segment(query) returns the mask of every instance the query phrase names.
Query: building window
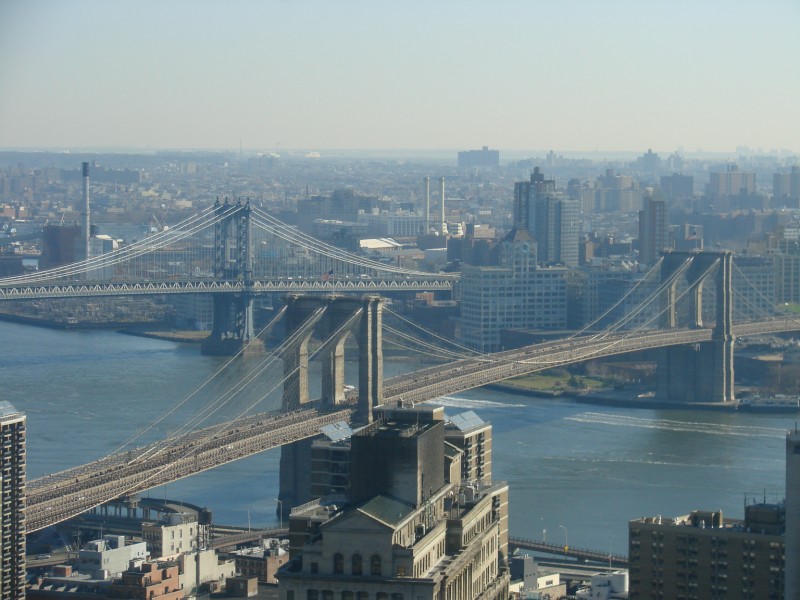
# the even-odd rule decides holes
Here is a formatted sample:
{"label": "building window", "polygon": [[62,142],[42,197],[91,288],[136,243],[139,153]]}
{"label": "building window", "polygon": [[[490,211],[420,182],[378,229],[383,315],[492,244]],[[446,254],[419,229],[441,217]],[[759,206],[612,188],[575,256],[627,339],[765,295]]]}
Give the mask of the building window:
{"label": "building window", "polygon": [[334,600],[334,594],[332,590],[323,590],[322,595],[322,600]]}
{"label": "building window", "polygon": [[338,553],[333,556],[333,574],[343,574],[343,554]]}
{"label": "building window", "polygon": [[341,596],[341,600],[354,600],[354,593],[351,591],[342,591]]}
{"label": "building window", "polygon": [[319,571],[318,563],[317,562],[314,562],[310,563],[310,572],[313,574],[317,574]]}
{"label": "building window", "polygon": [[357,592],[356,599],[359,600],[369,600],[369,596],[368,592],[362,592]]}
{"label": "building window", "polygon": [[376,554],[371,556],[371,575],[376,576],[381,576],[381,557]]}
{"label": "building window", "polygon": [[319,594],[318,590],[310,589],[306,591],[306,600],[319,600]]}
{"label": "building window", "polygon": [[355,554],[352,558],[352,575],[362,575],[362,558],[360,554]]}

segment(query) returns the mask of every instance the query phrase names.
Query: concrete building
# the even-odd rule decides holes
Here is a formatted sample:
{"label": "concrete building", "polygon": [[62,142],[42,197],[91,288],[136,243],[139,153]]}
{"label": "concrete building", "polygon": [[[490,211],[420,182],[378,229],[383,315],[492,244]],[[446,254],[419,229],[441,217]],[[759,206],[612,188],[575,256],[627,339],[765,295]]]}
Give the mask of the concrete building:
{"label": "concrete building", "polygon": [[610,573],[599,573],[592,576],[588,587],[578,589],[575,596],[577,600],[623,600],[628,598],[629,590],[629,582],[628,571],[623,570]]}
{"label": "concrete building", "polygon": [[118,577],[124,571],[128,569],[131,561],[144,561],[148,555],[146,543],[142,542],[126,544],[125,536],[113,535],[105,535],[102,539],[94,540],[87,543],[85,549],[80,550],[78,556],[78,570],[82,573],[86,574],[95,579],[106,579],[110,577]]}
{"label": "concrete building", "polygon": [[446,420],[445,425],[445,441],[460,450],[461,477],[462,481],[472,481],[482,484],[492,482],[492,427],[472,411],[467,411]]}
{"label": "concrete building", "polygon": [[773,176],[773,189],[772,206],[775,207],[785,206],[789,208],[800,208],[800,167],[794,165],[788,173],[775,173]]}
{"label": "concrete building", "polygon": [[165,562],[161,563],[151,562],[146,562],[137,567],[123,572],[119,578],[113,581],[108,591],[108,598],[125,598],[137,600],[182,600],[187,593],[180,588],[179,568],[176,563]]}
{"label": "concrete building", "polygon": [[693,176],[674,173],[674,174],[660,177],[660,187],[666,198],[674,203],[681,201],[680,203],[686,206],[686,201],[692,199],[694,192],[694,180]]}
{"label": "concrete building", "polygon": [[794,431],[787,434],[786,443],[786,487],[785,512],[785,600],[800,600],[800,434],[796,426]]}
{"label": "concrete building", "polygon": [[155,559],[187,552],[205,545],[207,534],[207,526],[198,524],[196,515],[189,513],[173,513],[164,516],[164,521],[156,523],[152,522],[142,522],[142,539],[146,543],[151,557]]}
{"label": "concrete building", "polygon": [[0,561],[0,600],[16,600],[25,598],[26,538],[25,503],[26,493],[26,416],[7,401],[0,401]]}
{"label": "concrete building", "polygon": [[507,486],[503,483],[478,485],[461,481],[458,461],[446,450],[444,412],[441,407],[392,408],[378,407],[375,422],[353,435],[351,460],[352,504],[341,510],[329,506],[324,517],[321,504],[296,509],[291,518],[308,527],[312,518],[320,519],[305,537],[301,554],[279,571],[281,600],[329,599],[428,600],[504,599],[508,597],[507,542],[508,537]]}
{"label": "concrete building", "polygon": [[728,165],[725,171],[719,172],[711,172],[710,177],[708,191],[708,195],[712,197],[725,197],[739,195],[751,195],[755,193],[756,185],[756,173],[741,171],[737,165]]}
{"label": "concrete building", "polygon": [[544,265],[578,266],[578,246],[580,231],[580,205],[578,201],[563,196],[556,191],[555,180],[546,180],[537,166],[528,181],[514,183],[514,226],[518,229],[526,229],[535,239],[537,250],[537,260]]}
{"label": "concrete building", "polygon": [[274,539],[262,540],[261,546],[245,548],[231,552],[229,556],[235,561],[236,572],[245,577],[256,577],[259,583],[278,584],[276,574],[279,568],[289,560],[289,554],[288,547],[282,547],[280,540]]}
{"label": "concrete building", "polygon": [[484,146],[479,150],[458,151],[458,167],[461,169],[499,169],[499,150],[490,150],[488,146]]}
{"label": "concrete building", "polygon": [[651,267],[659,258],[664,250],[669,249],[669,226],[665,201],[646,196],[643,203],[643,208],[639,213],[639,232],[640,262]]}
{"label": "concrete building", "polygon": [[196,587],[203,587],[208,586],[212,591],[223,588],[231,577],[235,576],[237,572],[236,560],[218,555],[216,550],[208,549],[180,554],[169,558],[169,562],[175,562],[179,567],[179,579],[181,589],[190,591]]}
{"label": "concrete building", "polygon": [[693,511],[690,515],[674,518],[643,518],[629,522],[630,600],[645,598],[695,599],[702,600],[714,598],[779,600],[784,598],[784,505],[753,504],[745,507],[745,520],[724,520],[721,511]]}
{"label": "concrete building", "polygon": [[498,247],[499,266],[482,267],[466,265],[462,268],[460,342],[473,349],[482,352],[493,352],[502,348],[500,332],[504,329],[563,329],[566,325],[567,314],[566,301],[566,277],[567,269],[559,267],[537,269],[534,241],[524,226],[514,229]]}
{"label": "concrete building", "polygon": [[[773,314],[776,301],[775,259],[771,256],[762,256],[736,255],[733,259],[734,268],[732,274],[732,287],[734,291],[733,310],[734,322],[738,322],[768,318]],[[713,308],[709,307],[708,312],[712,314]]]}
{"label": "concrete building", "polygon": [[423,215],[407,212],[385,212],[377,214],[360,214],[357,221],[363,225],[366,231],[365,236],[384,237],[413,237],[426,233],[426,220]]}
{"label": "concrete building", "polygon": [[638,181],[631,176],[614,173],[613,169],[606,169],[605,175],[598,177],[596,183],[595,212],[634,212],[640,210],[642,196]]}

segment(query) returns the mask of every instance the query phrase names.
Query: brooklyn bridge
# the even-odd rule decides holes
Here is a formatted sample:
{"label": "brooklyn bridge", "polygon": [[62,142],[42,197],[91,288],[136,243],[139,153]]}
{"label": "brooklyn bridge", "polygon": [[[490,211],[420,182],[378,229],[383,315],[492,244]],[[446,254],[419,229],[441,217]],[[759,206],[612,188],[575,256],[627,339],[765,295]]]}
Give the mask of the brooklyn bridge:
{"label": "brooklyn bridge", "polygon": [[[168,416],[185,415],[181,427],[158,440],[138,434],[104,458],[27,482],[27,529],[32,532],[57,523],[111,500],[135,494],[250,455],[313,437],[326,425],[342,422],[365,424],[371,421],[374,407],[385,404],[412,405],[521,375],[613,355],[659,348],[657,396],[674,401],[736,403],[732,374],[735,338],[800,330],[800,321],[772,312],[744,322],[734,322],[735,306],[744,296],[732,287],[733,255],[727,252],[667,253],[618,304],[627,301],[623,318],[601,330],[591,325],[567,338],[491,354],[481,354],[421,331],[416,341],[446,362],[384,381],[383,372],[384,336],[409,337],[387,321],[401,319],[381,294],[451,289],[458,284],[458,275],[423,272],[371,260],[306,236],[247,203],[218,203],[175,227],[115,251],[62,267],[0,280],[0,300],[168,294],[212,294],[214,306],[213,329],[203,351],[231,356],[226,369],[247,353],[257,365],[213,396],[200,392],[213,388],[214,381],[198,382],[198,389],[154,421],[153,429]],[[265,294],[280,294],[286,304],[261,331],[254,330],[253,299]],[[345,354],[357,351],[358,386],[351,390],[344,382]],[[275,349],[265,349],[263,340],[280,323],[284,341]],[[310,386],[310,372],[319,372],[320,381]]]}

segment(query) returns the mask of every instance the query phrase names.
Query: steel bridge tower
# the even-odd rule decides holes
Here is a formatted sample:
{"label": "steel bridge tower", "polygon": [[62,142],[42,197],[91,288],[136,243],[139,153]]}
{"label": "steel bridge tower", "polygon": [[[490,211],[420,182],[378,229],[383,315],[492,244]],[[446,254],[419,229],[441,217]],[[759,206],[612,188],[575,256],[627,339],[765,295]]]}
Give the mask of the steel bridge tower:
{"label": "steel bridge tower", "polygon": [[[678,346],[662,349],[657,372],[657,397],[670,401],[692,403],[735,403],[733,354],[734,338],[732,331],[732,252],[718,252],[669,252],[664,255],[661,270],[661,281],[666,282],[677,274],[666,290],[666,298],[661,326],[666,329],[687,326],[691,328],[704,328],[702,309],[704,287],[708,281],[713,281],[716,293],[715,304],[715,320],[711,341],[689,346]],[[678,284],[682,278],[688,286],[689,317],[687,323],[680,324],[677,308],[678,300]]]}
{"label": "steel bridge tower", "polygon": [[[352,333],[358,348],[358,389],[357,408],[353,417],[353,423],[362,425],[372,423],[373,407],[383,404],[382,298],[378,296],[365,296],[361,297],[296,295],[287,298],[287,311],[285,316],[287,341],[294,337],[284,354],[284,380],[283,410],[291,410],[309,402],[309,342],[315,333],[320,340],[325,340],[319,350],[322,354],[320,410],[334,409],[350,401],[345,390],[345,342]],[[311,490],[310,465],[312,439],[301,440],[281,447],[279,508],[287,518],[290,508],[309,501]]]}
{"label": "steel bridge tower", "polygon": [[233,355],[244,349],[255,351],[263,350],[261,343],[254,343],[253,314],[253,260],[251,226],[250,216],[251,210],[249,203],[242,205],[241,201],[231,205],[227,199],[223,203],[215,202],[215,215],[217,219],[214,232],[214,278],[220,282],[229,282],[241,285],[242,291],[238,293],[222,292],[213,294],[213,323],[211,333],[201,346],[201,353],[211,355]]}

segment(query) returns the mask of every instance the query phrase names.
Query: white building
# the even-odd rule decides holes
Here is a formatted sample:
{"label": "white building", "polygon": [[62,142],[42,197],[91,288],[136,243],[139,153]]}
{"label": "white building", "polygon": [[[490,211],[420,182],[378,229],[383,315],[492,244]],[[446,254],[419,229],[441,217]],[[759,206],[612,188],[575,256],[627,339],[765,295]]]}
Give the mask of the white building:
{"label": "white building", "polygon": [[169,515],[169,519],[163,523],[156,523],[146,522],[142,523],[142,538],[146,543],[152,558],[156,559],[168,556],[172,556],[193,550],[198,547],[198,539],[200,540],[199,546],[202,547],[205,539],[206,526],[199,525],[192,515],[178,513]]}
{"label": "white building", "polygon": [[107,579],[111,577],[117,577],[123,572],[127,570],[132,560],[144,560],[148,557],[147,546],[144,542],[132,543],[126,545],[125,536],[111,535],[106,535],[101,539],[88,542],[85,549],[79,551],[78,564],[78,570],[82,573],[88,574],[95,579]]}
{"label": "white building", "polygon": [[609,573],[601,573],[592,575],[589,587],[579,589],[576,593],[577,600],[623,600],[628,598],[628,570],[620,570]]}
{"label": "white building", "polygon": [[494,352],[502,349],[500,333],[502,329],[564,329],[567,325],[566,269],[560,267],[536,269],[536,254],[530,235],[524,230],[518,230],[500,245],[500,266],[492,267],[464,266],[462,270],[461,289],[461,343],[470,348],[482,352]]}

